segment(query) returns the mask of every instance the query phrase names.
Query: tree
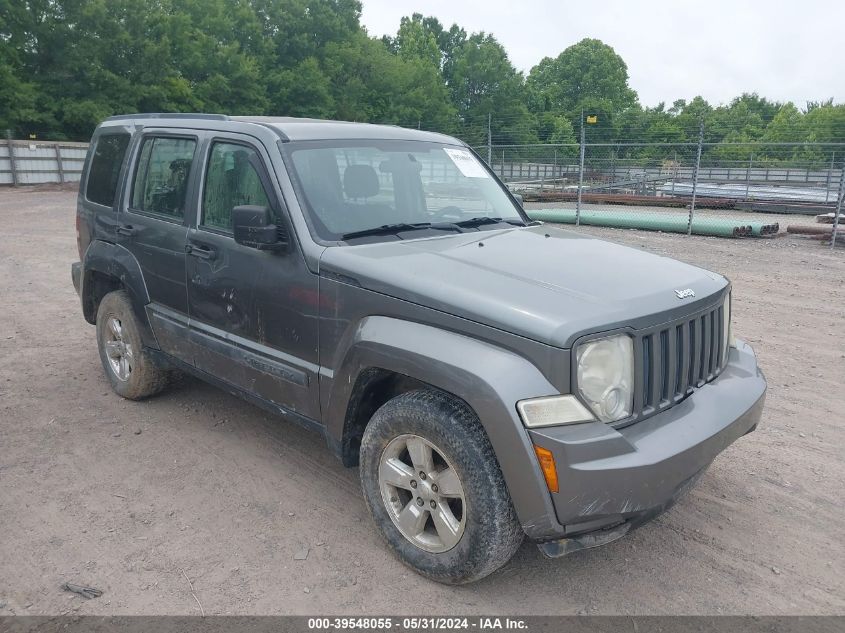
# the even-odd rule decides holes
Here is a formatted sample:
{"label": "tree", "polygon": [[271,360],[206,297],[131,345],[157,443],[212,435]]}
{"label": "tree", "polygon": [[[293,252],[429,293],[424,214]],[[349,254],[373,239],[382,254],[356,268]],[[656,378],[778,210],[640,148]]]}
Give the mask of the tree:
{"label": "tree", "polygon": [[[456,134],[474,145],[486,144],[489,115],[494,144],[575,143],[581,130],[581,113],[598,116],[598,124],[586,127],[587,142],[644,140],[650,143],[683,143],[681,153],[697,140],[700,121],[705,123],[705,141],[732,143],[705,150],[705,157],[745,161],[754,143],[770,144],[761,160],[805,160],[814,164],[823,156],[810,143],[845,140],[845,106],[828,101],[808,102],[805,111],[746,92],[726,105],[714,107],[701,97],[643,109],[628,84],[627,65],[611,47],[595,39],[585,39],[534,66],[527,79],[513,67],[504,48],[491,33],[468,33],[456,23],[447,28],[434,17],[417,14],[402,18],[395,37],[370,38],[360,23],[360,0],[0,0],[0,128],[12,128],[16,135],[58,139],[87,139],[99,121],[114,113],[210,111],[237,114],[293,115],[395,123]],[[631,157],[649,157],[658,151],[645,145],[624,150]],[[772,143],[802,143],[798,149]]]}
{"label": "tree", "polygon": [[567,48],[554,59],[546,57],[529,72],[528,85],[536,105],[542,111],[549,111],[568,116],[572,122],[578,122],[582,111],[592,114],[600,112],[607,123],[612,123],[611,119],[637,103],[637,95],[628,85],[628,73],[626,64],[613,48],[595,39],[585,39]]}
{"label": "tree", "polygon": [[404,59],[418,59],[429,63],[439,70],[441,69],[442,55],[435,33],[424,24],[422,14],[416,13],[411,17],[401,17],[400,27],[396,37],[392,38],[385,36],[383,40],[390,50]]}
{"label": "tree", "polygon": [[502,144],[524,143],[536,141],[535,122],[524,102],[524,77],[514,68],[501,44],[491,35],[482,32],[473,34],[457,47],[453,54],[451,74],[448,85],[452,100],[462,121],[462,137],[471,144],[486,143],[488,115],[492,123],[494,142]]}

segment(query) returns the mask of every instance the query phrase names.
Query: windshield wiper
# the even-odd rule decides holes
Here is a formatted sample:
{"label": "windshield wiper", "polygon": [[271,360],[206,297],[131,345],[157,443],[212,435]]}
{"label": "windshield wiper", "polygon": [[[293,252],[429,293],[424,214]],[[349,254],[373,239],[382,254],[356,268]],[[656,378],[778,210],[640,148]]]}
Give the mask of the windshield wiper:
{"label": "windshield wiper", "polygon": [[468,228],[477,227],[485,225],[505,223],[517,226],[525,226],[524,221],[513,219],[504,219],[500,217],[480,216],[469,219],[455,222],[454,225],[464,228]]}
{"label": "windshield wiper", "polygon": [[424,223],[393,223],[352,232],[341,235],[341,240],[345,241],[351,239],[362,237],[395,234],[401,232],[427,229],[438,230],[460,231],[460,227],[455,224],[449,223],[437,223],[435,224],[426,222]]}

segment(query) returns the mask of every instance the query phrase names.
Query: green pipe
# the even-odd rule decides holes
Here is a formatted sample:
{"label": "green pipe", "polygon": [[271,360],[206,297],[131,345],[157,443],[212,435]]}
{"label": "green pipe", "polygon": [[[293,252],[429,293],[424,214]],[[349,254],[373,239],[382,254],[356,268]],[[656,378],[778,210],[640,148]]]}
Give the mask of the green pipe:
{"label": "green pipe", "polygon": [[[663,213],[650,215],[635,215],[630,212],[582,210],[580,214],[580,222],[586,225],[620,228],[628,228],[680,233],[686,233],[688,229],[688,215]],[[763,235],[777,231],[777,225],[766,225],[760,222],[749,222],[745,219],[737,220],[703,217],[693,218],[692,234],[725,237],[739,237],[745,235]],[[531,219],[568,224],[575,224],[576,212],[570,209],[533,209],[526,211]]]}

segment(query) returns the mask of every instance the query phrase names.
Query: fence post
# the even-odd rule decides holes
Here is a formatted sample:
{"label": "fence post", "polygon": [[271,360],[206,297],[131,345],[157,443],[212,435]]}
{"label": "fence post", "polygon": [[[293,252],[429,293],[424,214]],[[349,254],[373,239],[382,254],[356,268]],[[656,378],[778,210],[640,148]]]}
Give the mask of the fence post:
{"label": "fence post", "polygon": [[843,198],[845,198],[845,161],[843,161],[839,186],[837,200],[837,205],[834,220],[831,238],[831,248],[832,250],[835,246],[840,217],[842,212]]}
{"label": "fence post", "polygon": [[64,184],[65,180],[62,159],[61,151],[59,143],[55,143],[54,148],[56,156],[57,167],[59,178],[60,184]]}
{"label": "fence post", "polygon": [[580,226],[580,217],[582,194],[584,169],[585,151],[585,139],[584,116],[582,109],[581,114],[580,152],[579,173],[579,180],[577,193],[576,212],[576,220],[575,225]]}
{"label": "fence post", "polygon": [[829,203],[829,198],[830,186],[832,175],[833,167],[834,169],[835,152],[832,152],[831,160],[827,175],[826,184],[826,189],[825,204]]}
{"label": "fence post", "polygon": [[18,185],[18,177],[15,157],[14,152],[14,146],[13,146],[11,130],[7,128],[7,134],[6,134],[9,157],[12,182],[13,187]]}
{"label": "fence post", "polygon": [[609,193],[613,195],[614,188],[613,186],[615,182],[615,168],[616,152],[616,148],[612,146],[611,151],[611,172]]}
{"label": "fence post", "polygon": [[745,198],[746,202],[749,198],[750,180],[750,173],[752,168],[754,155],[752,151],[750,156],[748,169],[746,177],[746,187]]}
{"label": "fence post", "polygon": [[679,165],[677,157],[677,149],[674,153],[674,158],[672,166],[672,177],[671,194],[674,198],[675,190],[675,183],[677,179],[679,171]]}
{"label": "fence post", "polygon": [[693,179],[693,185],[690,208],[688,220],[688,227],[687,234],[691,235],[692,226],[695,208],[697,188],[700,168],[704,130],[704,124],[703,119],[700,122],[699,138],[698,140],[697,155]]}
{"label": "fence post", "polygon": [[491,122],[491,114],[492,113],[488,112],[487,133],[487,159],[488,165],[492,165],[492,145]]}

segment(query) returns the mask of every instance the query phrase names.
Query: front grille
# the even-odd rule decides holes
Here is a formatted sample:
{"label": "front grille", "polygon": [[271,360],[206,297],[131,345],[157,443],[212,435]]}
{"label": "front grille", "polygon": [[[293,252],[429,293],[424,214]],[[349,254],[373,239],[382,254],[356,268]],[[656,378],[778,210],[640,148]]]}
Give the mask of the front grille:
{"label": "front grille", "polygon": [[723,356],[723,304],[678,321],[639,333],[635,339],[635,365],[637,371],[634,401],[633,420],[645,418],[670,407],[684,399],[695,390],[717,377],[725,363]]}

